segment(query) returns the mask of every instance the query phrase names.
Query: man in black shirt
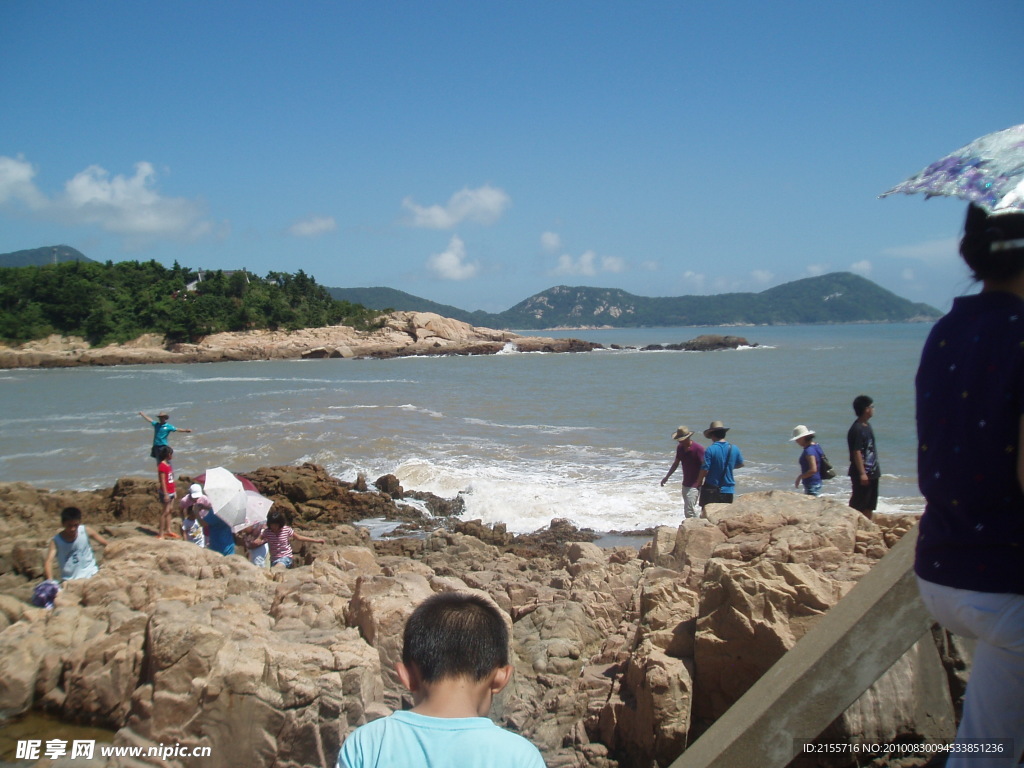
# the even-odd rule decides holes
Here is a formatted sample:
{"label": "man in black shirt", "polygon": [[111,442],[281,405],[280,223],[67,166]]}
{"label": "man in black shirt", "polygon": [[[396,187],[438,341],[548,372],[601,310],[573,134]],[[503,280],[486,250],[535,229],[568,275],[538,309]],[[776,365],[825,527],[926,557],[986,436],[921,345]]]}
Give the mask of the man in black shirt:
{"label": "man in black shirt", "polygon": [[868,421],[874,416],[873,399],[866,395],[859,395],[853,402],[853,407],[858,419],[851,425],[847,437],[850,459],[849,473],[852,485],[852,494],[848,505],[871,519],[877,504],[880,471],[873,430]]}

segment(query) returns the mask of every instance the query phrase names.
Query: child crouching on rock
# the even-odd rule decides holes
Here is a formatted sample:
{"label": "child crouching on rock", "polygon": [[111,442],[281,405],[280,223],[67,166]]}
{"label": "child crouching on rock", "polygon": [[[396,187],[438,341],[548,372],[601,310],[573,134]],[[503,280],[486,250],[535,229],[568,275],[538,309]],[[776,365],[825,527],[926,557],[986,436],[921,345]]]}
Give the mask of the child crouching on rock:
{"label": "child crouching on rock", "polygon": [[404,628],[402,661],[395,666],[400,679],[413,695],[414,707],[408,711],[399,711],[358,728],[346,737],[339,754],[337,768],[366,768],[370,766],[430,766],[434,768],[457,768],[461,766],[486,766],[490,768],[545,768],[540,751],[524,737],[502,729],[487,717],[493,698],[508,684],[514,671],[508,660],[509,632],[500,611],[482,596],[450,592],[433,595],[415,609]]}
{"label": "child crouching on rock", "polygon": [[265,542],[269,547],[270,566],[282,565],[289,569],[293,565],[294,555],[291,544],[292,540],[323,544],[325,539],[311,538],[295,532],[288,524],[284,514],[277,510],[273,510],[267,516],[266,527],[259,536],[252,543],[253,547],[258,547]]}
{"label": "child crouching on rock", "polygon": [[44,562],[45,581],[36,587],[32,600],[34,604],[40,607],[52,607],[58,591],[58,581],[55,577],[54,567],[55,563],[59,570],[57,574],[59,581],[88,578],[98,573],[98,568],[89,539],[103,546],[107,545],[106,539],[93,531],[87,531],[82,522],[82,513],[77,507],[66,507],[61,514],[62,530],[51,539]]}

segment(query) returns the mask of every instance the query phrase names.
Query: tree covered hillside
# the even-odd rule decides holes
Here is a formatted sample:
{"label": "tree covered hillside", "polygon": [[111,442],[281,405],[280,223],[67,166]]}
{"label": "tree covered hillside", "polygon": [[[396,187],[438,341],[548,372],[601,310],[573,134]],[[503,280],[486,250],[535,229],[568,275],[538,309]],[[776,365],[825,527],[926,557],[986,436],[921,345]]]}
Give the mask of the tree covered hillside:
{"label": "tree covered hillside", "polygon": [[210,333],[256,329],[289,330],[338,324],[367,327],[379,313],[348,302],[335,300],[311,277],[300,271],[294,274],[271,272],[263,279],[246,272],[198,272],[175,265],[169,269],[156,262],[70,262],[37,266],[0,269],[0,339],[16,344],[55,333],[82,336],[94,344],[125,342],[145,333],[160,333],[170,341],[195,341]]}

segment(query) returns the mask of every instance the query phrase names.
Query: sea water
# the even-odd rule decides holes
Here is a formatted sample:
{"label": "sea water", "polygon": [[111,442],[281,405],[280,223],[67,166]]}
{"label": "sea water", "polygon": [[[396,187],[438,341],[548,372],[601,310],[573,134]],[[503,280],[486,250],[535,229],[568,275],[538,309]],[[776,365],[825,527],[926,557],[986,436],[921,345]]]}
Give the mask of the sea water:
{"label": "sea water", "polygon": [[[737,493],[794,488],[799,450],[789,439],[797,423],[813,429],[840,476],[825,483],[825,495],[848,499],[846,432],[855,417],[850,402],[862,392],[876,399],[874,426],[882,468],[880,512],[919,511],[924,507],[916,483],[913,377],[929,324],[869,324],[865,325],[645,329],[557,332],[622,348],[575,354],[518,353],[511,345],[502,355],[352,360],[339,359],[0,371],[0,479],[56,490],[110,487],[120,476],[155,476],[155,463],[148,455],[153,430],[137,413],[171,412],[170,422],[195,433],[171,435],[176,472],[193,475],[218,465],[241,473],[262,466],[316,462],[344,480],[395,473],[405,487],[466,499],[466,518],[505,523],[516,533],[537,530],[559,517],[601,531],[628,531],[680,521],[680,472],[664,488],[659,483],[673,460],[675,427],[686,425],[700,433],[715,419],[730,427],[729,440],[741,449],[747,465],[737,472]],[[752,346],[713,352],[638,351],[636,347],[682,342],[703,333],[727,333],[746,337]]]}

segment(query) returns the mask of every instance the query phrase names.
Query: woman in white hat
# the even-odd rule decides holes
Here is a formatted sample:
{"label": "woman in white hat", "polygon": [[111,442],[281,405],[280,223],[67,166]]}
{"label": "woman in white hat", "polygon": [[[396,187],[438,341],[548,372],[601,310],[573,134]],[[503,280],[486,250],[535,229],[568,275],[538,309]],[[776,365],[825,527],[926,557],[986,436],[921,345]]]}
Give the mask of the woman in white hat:
{"label": "woman in white hat", "polygon": [[819,496],[822,489],[822,481],[821,472],[823,453],[822,448],[814,441],[815,433],[804,425],[797,425],[793,430],[793,436],[790,440],[802,448],[799,463],[801,470],[794,483],[794,487],[799,487],[802,482],[805,495]]}

